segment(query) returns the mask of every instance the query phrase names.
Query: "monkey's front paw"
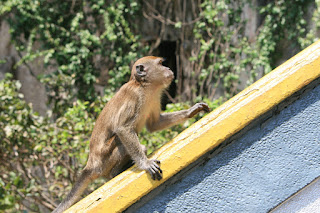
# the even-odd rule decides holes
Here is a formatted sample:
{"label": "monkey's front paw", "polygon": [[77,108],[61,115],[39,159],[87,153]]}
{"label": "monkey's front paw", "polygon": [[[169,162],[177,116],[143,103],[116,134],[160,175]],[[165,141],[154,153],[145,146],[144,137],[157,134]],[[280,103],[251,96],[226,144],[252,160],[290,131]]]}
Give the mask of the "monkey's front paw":
{"label": "monkey's front paw", "polygon": [[210,112],[210,110],[209,106],[205,103],[197,103],[189,109],[189,116],[187,117],[191,118],[195,116],[197,114],[202,111],[209,112]]}
{"label": "monkey's front paw", "polygon": [[160,163],[160,161],[155,159],[150,159],[152,160],[148,160],[146,163],[144,170],[148,171],[150,174],[152,179],[154,180],[158,179],[156,180],[161,180],[162,178],[162,171],[159,165]]}

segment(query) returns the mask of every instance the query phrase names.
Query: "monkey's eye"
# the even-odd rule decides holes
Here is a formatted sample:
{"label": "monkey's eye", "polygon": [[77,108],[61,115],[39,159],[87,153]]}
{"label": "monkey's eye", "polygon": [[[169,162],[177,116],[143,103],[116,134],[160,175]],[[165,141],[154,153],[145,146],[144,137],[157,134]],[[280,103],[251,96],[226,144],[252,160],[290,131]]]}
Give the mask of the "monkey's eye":
{"label": "monkey's eye", "polygon": [[162,58],[159,60],[159,64],[163,66],[167,66],[168,64],[167,59],[166,58]]}

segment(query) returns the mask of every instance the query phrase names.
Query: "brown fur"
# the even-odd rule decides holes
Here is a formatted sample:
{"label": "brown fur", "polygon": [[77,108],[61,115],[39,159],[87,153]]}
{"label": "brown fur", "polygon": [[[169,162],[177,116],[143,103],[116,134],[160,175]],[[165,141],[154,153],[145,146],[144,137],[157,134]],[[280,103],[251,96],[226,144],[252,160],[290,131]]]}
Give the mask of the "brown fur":
{"label": "brown fur", "polygon": [[138,168],[148,171],[153,179],[161,180],[162,176],[162,171],[159,166],[160,162],[158,160],[148,159],[146,155],[146,148],[139,143],[138,134],[145,125],[149,131],[154,131],[167,128],[171,126],[185,121],[202,110],[209,111],[208,106],[203,103],[199,103],[187,110],[177,112],[161,114],[160,104],[160,100],[162,92],[170,84],[173,79],[173,74],[170,69],[162,65],[163,58],[151,56],[139,59],[133,66],[130,81],[122,86],[112,99],[106,105],[99,116],[94,127],[90,141],[90,151],[87,163],[78,180],[71,191],[66,198],[57,208],[54,212],[62,212],[71,206],[80,196],[91,181],[99,177],[103,176],[110,179],[122,172],[126,164],[132,160],[134,161]]}

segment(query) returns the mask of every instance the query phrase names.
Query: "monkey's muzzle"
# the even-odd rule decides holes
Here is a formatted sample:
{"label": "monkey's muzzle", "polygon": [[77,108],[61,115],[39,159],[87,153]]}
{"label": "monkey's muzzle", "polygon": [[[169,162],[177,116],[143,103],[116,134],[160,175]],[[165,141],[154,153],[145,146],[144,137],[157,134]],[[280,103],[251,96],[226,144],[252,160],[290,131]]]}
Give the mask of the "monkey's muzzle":
{"label": "monkey's muzzle", "polygon": [[170,70],[172,69],[168,69],[166,73],[165,74],[166,79],[170,80],[170,83],[174,78],[174,73]]}

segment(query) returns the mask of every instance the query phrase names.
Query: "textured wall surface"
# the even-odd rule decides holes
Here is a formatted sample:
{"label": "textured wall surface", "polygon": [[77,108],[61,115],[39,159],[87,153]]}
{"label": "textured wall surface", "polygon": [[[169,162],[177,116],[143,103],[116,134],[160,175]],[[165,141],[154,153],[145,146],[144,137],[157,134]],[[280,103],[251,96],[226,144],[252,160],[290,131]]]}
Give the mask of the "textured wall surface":
{"label": "textured wall surface", "polygon": [[204,165],[196,169],[179,182],[168,187],[157,196],[140,208],[138,212],[255,212],[266,212],[276,206],[320,175],[320,85],[312,90],[305,93],[299,99],[265,122],[257,125],[226,147]]}

